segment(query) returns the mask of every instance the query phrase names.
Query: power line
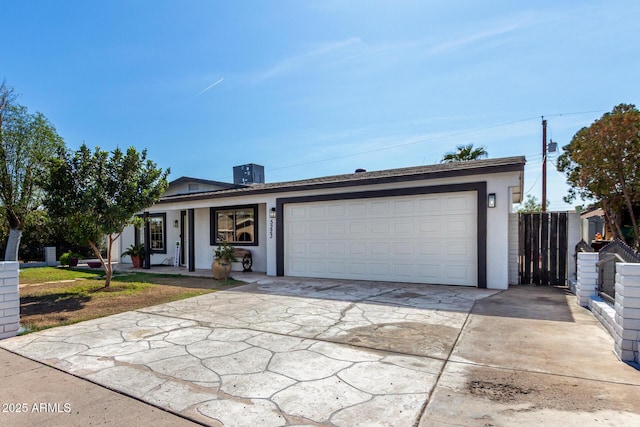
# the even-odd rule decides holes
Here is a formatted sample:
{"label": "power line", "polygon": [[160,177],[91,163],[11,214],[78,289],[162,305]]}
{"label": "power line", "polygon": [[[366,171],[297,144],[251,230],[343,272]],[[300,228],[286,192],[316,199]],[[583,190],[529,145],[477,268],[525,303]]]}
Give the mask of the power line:
{"label": "power line", "polygon": [[504,123],[462,131],[445,134],[437,137],[427,138],[409,142],[376,149],[338,156],[321,160],[317,160],[301,163],[269,169],[270,172],[273,171],[323,162],[341,159],[376,152],[398,148],[421,143],[434,141],[438,140],[472,133],[514,124],[536,119],[537,119],[537,116]]}
{"label": "power line", "polygon": [[[324,162],[342,159],[381,151],[394,149],[411,145],[434,141],[443,139],[487,130],[537,119],[541,116],[534,116],[508,122],[462,131],[450,133],[431,138],[427,138],[400,144],[354,153],[318,160],[316,160],[300,163],[268,169],[269,172],[274,171]],[[588,114],[605,112],[609,110],[592,110],[590,111],[571,112],[563,113],[545,114],[546,117],[555,117]]]}

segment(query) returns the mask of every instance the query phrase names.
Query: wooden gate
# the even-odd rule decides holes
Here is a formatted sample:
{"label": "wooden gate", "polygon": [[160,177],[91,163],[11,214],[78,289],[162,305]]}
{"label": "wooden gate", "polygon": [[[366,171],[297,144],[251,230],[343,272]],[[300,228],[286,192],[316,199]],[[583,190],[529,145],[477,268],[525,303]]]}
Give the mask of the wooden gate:
{"label": "wooden gate", "polygon": [[518,260],[520,284],[551,285],[565,285],[567,277],[568,243],[567,229],[568,225],[568,216],[566,212],[548,212],[544,213],[519,213],[519,253]]}

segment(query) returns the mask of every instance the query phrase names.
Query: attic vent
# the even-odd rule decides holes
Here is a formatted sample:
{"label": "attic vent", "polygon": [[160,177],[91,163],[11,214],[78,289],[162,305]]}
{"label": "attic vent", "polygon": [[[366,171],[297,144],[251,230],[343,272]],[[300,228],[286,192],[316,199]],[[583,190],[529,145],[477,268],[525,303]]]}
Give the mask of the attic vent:
{"label": "attic vent", "polygon": [[355,170],[355,173],[361,173],[366,172],[366,169],[360,168],[359,168]]}
{"label": "attic vent", "polygon": [[188,191],[192,192],[194,191],[198,191],[199,189],[199,184],[195,183],[189,183],[188,186]]}

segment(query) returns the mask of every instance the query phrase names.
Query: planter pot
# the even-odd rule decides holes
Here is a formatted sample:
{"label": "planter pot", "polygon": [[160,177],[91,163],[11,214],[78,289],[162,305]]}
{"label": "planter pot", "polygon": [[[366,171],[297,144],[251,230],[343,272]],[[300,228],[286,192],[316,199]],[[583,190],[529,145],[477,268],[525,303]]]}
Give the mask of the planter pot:
{"label": "planter pot", "polygon": [[132,264],[133,264],[133,268],[138,268],[136,269],[142,268],[142,266],[143,258],[139,256],[131,256]]}
{"label": "planter pot", "polygon": [[74,257],[71,257],[69,261],[69,265],[72,267],[77,267],[79,259]]}
{"label": "planter pot", "polygon": [[214,260],[211,267],[213,273],[214,279],[219,280],[228,280],[231,270],[231,263],[224,261],[218,260]]}

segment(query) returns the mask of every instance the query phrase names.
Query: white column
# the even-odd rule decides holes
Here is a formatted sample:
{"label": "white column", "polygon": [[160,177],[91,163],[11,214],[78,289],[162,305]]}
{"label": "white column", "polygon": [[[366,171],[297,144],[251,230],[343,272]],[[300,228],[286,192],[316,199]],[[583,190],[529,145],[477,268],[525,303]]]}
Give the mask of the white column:
{"label": "white column", "polygon": [[597,263],[599,259],[599,253],[582,252],[578,254],[577,276],[576,295],[578,304],[584,307],[589,307],[589,300],[592,296],[597,294],[597,282],[598,276]]}
{"label": "white column", "polygon": [[616,323],[615,328],[615,354],[623,361],[640,363],[639,347],[640,333],[640,264],[634,263],[619,263],[616,265],[615,304],[615,309],[616,313],[615,318]]}
{"label": "white column", "polygon": [[45,254],[45,262],[47,266],[55,266],[57,265],[56,254],[56,247],[46,247],[44,248]]}
{"label": "white column", "polygon": [[16,336],[19,328],[19,299],[18,286],[19,262],[0,262],[0,339]]}

